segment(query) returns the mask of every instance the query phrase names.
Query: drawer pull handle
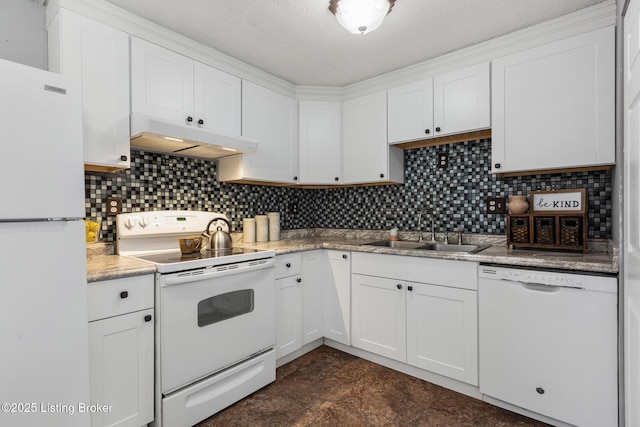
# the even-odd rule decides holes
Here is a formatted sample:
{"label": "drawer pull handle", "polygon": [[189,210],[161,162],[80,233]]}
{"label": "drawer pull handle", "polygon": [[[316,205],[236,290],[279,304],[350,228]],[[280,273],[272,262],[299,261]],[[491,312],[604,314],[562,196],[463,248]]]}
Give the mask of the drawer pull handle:
{"label": "drawer pull handle", "polygon": [[120,294],[120,298],[123,299],[127,298],[128,296],[128,291],[122,291]]}
{"label": "drawer pull handle", "polygon": [[537,387],[536,390],[537,393],[541,395],[545,393],[545,390],[541,387]]}
{"label": "drawer pull handle", "polygon": [[145,322],[148,322],[152,320],[152,316],[150,315],[146,315],[144,318]]}

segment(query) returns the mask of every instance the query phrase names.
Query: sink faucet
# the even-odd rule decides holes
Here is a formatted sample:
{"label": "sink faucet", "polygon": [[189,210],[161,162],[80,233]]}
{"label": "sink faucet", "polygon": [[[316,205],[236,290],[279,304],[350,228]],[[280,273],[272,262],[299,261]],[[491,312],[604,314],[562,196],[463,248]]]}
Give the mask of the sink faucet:
{"label": "sink faucet", "polygon": [[424,208],[419,212],[418,219],[418,242],[421,242],[423,239],[422,227],[421,225],[422,217],[423,213],[427,213],[425,214],[430,218],[431,224],[431,241],[435,243],[435,231],[433,217],[433,213],[426,208]]}

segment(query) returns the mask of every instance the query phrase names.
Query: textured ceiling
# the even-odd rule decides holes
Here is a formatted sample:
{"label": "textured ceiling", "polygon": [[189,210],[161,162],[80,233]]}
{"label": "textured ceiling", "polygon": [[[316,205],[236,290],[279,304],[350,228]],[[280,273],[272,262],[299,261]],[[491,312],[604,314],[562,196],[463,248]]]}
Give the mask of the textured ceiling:
{"label": "textured ceiling", "polygon": [[393,9],[379,29],[363,36],[350,34],[341,27],[328,9],[328,0],[107,0],[112,3],[194,40],[295,84],[340,87],[423,61],[465,47],[602,2],[604,0],[397,0]]}

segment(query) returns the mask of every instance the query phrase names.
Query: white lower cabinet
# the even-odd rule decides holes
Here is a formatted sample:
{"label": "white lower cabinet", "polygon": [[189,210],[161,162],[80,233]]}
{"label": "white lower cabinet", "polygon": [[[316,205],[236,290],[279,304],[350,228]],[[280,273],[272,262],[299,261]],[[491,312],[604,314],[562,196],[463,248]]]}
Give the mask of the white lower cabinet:
{"label": "white lower cabinet", "polygon": [[322,306],[322,290],[319,278],[322,258],[322,249],[307,252],[278,255],[276,259],[276,317],[277,325],[276,358],[281,358],[299,349],[303,346],[323,336]]}
{"label": "white lower cabinet", "polygon": [[352,296],[353,300],[352,317],[353,346],[402,362],[406,362],[406,316],[405,293],[403,289],[403,282],[395,279],[353,274],[352,279]]}
{"label": "white lower cabinet", "polygon": [[370,352],[473,385],[478,385],[477,282],[477,264],[472,262],[429,259],[374,254],[354,253],[352,264],[352,345]]}
{"label": "white lower cabinet", "polygon": [[88,284],[90,379],[90,390],[91,404],[105,408],[105,410],[92,412],[91,427],[105,426],[134,427],[144,426],[154,420],[154,281],[152,275],[141,276],[92,283]]}
{"label": "white lower cabinet", "polygon": [[477,306],[477,291],[438,286],[421,283],[407,282],[407,310],[407,363],[414,366],[474,385],[478,385],[478,363]]}
{"label": "white lower cabinet", "polygon": [[324,290],[323,303],[324,336],[329,339],[348,346],[351,346],[351,256],[350,252],[331,250],[325,250],[323,255],[322,280],[322,286]]}

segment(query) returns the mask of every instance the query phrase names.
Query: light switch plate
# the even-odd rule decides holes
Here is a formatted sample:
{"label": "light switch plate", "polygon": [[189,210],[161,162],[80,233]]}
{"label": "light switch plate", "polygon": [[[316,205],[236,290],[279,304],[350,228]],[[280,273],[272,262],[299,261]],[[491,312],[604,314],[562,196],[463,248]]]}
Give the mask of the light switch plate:
{"label": "light switch plate", "polygon": [[486,201],[487,205],[487,213],[492,214],[502,214],[506,213],[506,208],[505,206],[506,202],[506,198],[502,197],[503,198],[488,197]]}

